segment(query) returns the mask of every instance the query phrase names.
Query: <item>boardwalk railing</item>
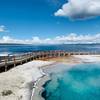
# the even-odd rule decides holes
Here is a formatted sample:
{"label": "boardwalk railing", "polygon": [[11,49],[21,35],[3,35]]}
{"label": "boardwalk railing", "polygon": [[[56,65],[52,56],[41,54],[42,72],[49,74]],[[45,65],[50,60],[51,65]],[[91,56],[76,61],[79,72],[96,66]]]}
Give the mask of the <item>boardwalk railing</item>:
{"label": "boardwalk railing", "polygon": [[4,56],[0,57],[0,72],[3,72],[8,70],[12,68],[13,67],[17,66],[18,65],[22,65],[20,64],[26,63],[33,60],[40,60],[41,58],[41,60],[50,58],[59,57],[65,57],[69,55],[90,55],[94,54],[92,55],[96,54],[100,54],[96,52],[73,52],[59,51],[36,51],[38,52],[24,53],[26,54],[14,55]]}

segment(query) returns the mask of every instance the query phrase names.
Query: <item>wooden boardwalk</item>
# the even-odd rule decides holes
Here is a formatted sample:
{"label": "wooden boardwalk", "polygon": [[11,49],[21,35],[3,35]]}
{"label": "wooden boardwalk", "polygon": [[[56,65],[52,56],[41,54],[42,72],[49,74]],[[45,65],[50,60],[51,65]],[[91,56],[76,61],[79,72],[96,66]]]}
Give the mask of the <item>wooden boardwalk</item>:
{"label": "wooden boardwalk", "polygon": [[8,70],[12,68],[18,66],[16,65],[21,65],[30,61],[35,60],[41,60],[57,57],[64,57],[72,55],[91,55],[98,54],[100,53],[92,52],[71,52],[61,51],[55,50],[57,51],[41,51],[33,52],[25,54],[17,55],[16,56],[14,55],[10,56],[0,57],[0,72],[3,72]]}

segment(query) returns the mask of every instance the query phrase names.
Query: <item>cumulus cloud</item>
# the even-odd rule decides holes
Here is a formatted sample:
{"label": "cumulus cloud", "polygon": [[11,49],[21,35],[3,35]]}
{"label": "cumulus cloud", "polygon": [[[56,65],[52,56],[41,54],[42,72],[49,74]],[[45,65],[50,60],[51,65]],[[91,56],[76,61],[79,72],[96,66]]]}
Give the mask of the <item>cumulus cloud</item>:
{"label": "cumulus cloud", "polygon": [[6,32],[6,29],[4,25],[0,25],[0,32]]}
{"label": "cumulus cloud", "polygon": [[25,44],[32,44],[37,45],[37,44],[41,45],[48,44],[73,44],[71,43],[75,44],[79,44],[80,42],[80,44],[87,43],[100,43],[100,34],[90,35],[78,35],[74,33],[71,33],[71,34],[64,36],[59,36],[52,38],[48,38],[42,39],[38,37],[33,37],[32,39],[28,39],[24,40],[12,38],[8,36],[4,36],[1,38],[0,39],[0,43],[10,43]]}
{"label": "cumulus cloud", "polygon": [[86,19],[95,17],[100,16],[100,0],[68,0],[68,2],[63,5],[61,9],[59,9],[56,13],[55,11],[55,16],[60,16],[67,17],[71,19]]}

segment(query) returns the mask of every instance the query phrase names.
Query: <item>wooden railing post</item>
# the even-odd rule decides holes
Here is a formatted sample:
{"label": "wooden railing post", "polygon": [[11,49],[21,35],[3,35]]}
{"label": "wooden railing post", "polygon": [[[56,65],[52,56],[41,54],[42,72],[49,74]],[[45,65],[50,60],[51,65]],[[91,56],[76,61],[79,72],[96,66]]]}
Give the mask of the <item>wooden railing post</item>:
{"label": "wooden railing post", "polygon": [[14,67],[16,67],[16,63],[15,54],[13,57],[14,63]]}
{"label": "wooden railing post", "polygon": [[30,52],[30,62],[32,59],[32,54]]}
{"label": "wooden railing post", "polygon": [[34,60],[34,53],[32,51],[32,60]]}
{"label": "wooden railing post", "polygon": [[7,70],[7,57],[5,55],[5,73]]}
{"label": "wooden railing post", "polygon": [[24,55],[26,56],[26,64],[28,60],[28,54]]}
{"label": "wooden railing post", "polygon": [[21,54],[20,59],[20,63],[22,66],[22,61],[23,59]]}

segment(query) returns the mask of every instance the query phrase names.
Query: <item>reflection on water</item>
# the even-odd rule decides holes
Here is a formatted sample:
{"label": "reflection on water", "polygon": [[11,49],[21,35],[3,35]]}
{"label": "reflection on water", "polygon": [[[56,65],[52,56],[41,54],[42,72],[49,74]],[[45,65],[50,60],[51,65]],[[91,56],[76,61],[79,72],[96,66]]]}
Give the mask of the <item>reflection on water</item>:
{"label": "reflection on water", "polygon": [[70,66],[64,65],[60,65],[56,67],[54,67],[54,70],[51,70],[47,69],[46,72],[49,72],[51,79],[51,81],[48,81],[44,86],[45,90],[42,94],[42,95],[45,99],[46,100],[100,100],[100,64],[78,64],[80,65],[76,65],[70,68]]}

